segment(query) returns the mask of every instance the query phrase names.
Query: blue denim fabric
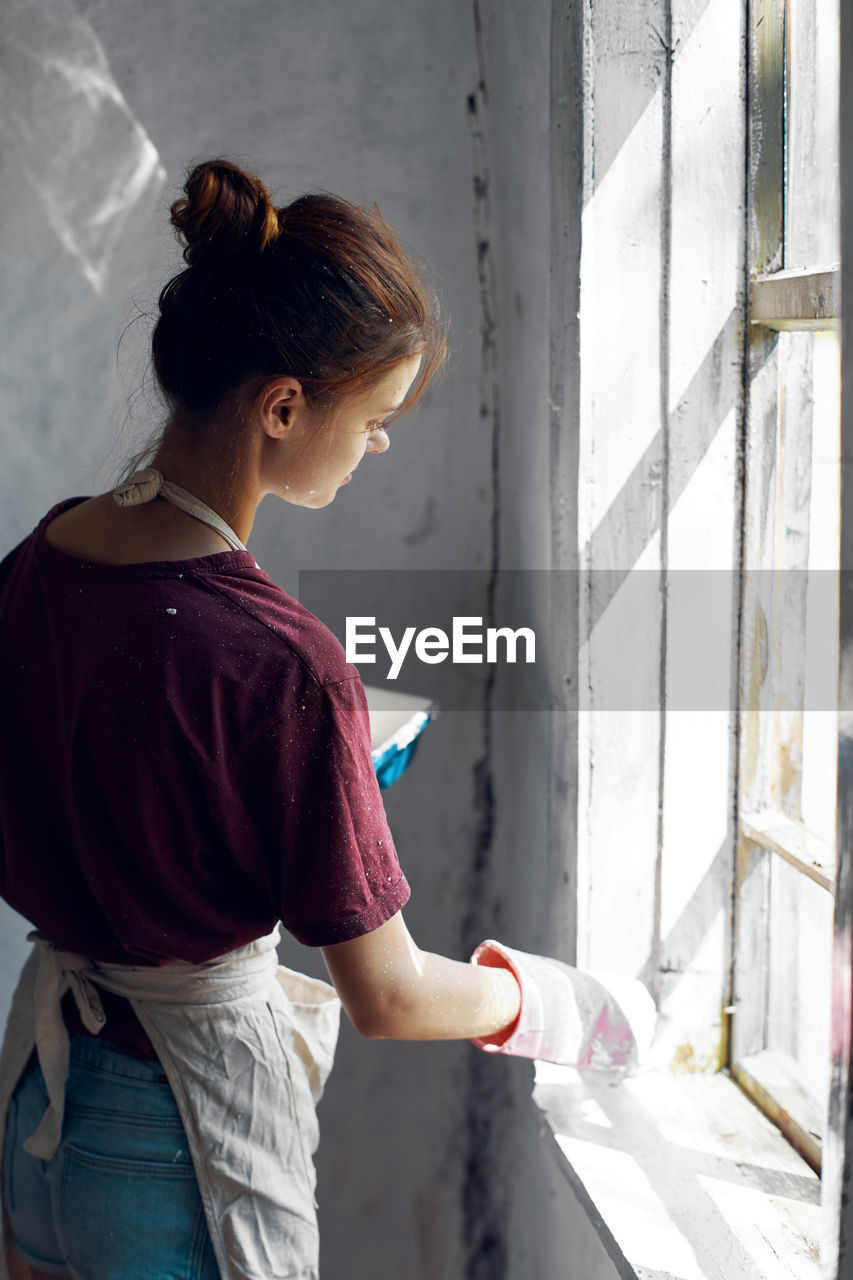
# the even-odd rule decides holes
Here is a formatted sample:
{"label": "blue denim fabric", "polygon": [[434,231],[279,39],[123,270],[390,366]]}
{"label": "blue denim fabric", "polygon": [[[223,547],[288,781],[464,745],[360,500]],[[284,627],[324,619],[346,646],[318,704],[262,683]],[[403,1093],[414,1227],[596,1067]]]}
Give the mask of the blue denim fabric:
{"label": "blue denim fabric", "polygon": [[49,1273],[69,1274],[76,1280],[219,1280],[187,1141],[175,1100],[159,1064],[137,1060],[92,1037],[73,1037],[61,1144],[52,1160],[45,1162],[30,1156],[21,1145],[35,1130],[48,1101],[41,1071],[34,1055],[17,1086],[9,1110],[3,1159],[3,1200],[17,1249],[25,1263]]}

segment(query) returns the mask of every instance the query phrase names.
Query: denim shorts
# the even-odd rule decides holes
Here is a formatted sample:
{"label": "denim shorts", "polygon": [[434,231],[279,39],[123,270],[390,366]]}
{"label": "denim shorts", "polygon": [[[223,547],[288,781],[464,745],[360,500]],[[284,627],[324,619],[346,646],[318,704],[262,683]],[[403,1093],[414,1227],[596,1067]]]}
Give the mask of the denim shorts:
{"label": "denim shorts", "polygon": [[21,1078],[9,1108],[3,1160],[3,1200],[17,1250],[24,1262],[47,1273],[69,1274],[76,1280],[220,1280],[187,1142],[175,1100],[159,1063],[137,1060],[92,1037],[78,1036],[71,1039],[71,1057],[61,1144],[48,1163],[24,1152],[22,1144],[36,1129],[49,1100],[35,1053]]}

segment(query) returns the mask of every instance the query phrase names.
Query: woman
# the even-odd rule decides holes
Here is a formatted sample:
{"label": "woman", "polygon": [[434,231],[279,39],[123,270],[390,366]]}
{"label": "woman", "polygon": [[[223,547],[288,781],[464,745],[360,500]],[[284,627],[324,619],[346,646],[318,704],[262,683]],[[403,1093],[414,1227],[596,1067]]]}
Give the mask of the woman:
{"label": "woman", "polygon": [[[408,898],[372,767],[367,709],[361,682],[331,632],[263,574],[246,548],[259,501],[268,493],[309,508],[327,506],[365,458],[388,449],[387,423],[412,407],[442,362],[445,338],[434,301],[381,216],[331,196],[307,196],[277,210],[259,179],[220,159],[195,166],[171,212],[188,265],[162,290],[152,360],[170,414],[150,465],[109,494],[61,502],[0,566],[2,896],[39,931],[13,1005],[0,1070],[0,1113],[7,1112],[3,1167],[4,1220],[14,1274],[112,1280],[148,1277],[316,1277],[318,1251],[314,1197],[315,1103],[332,1060],[339,1000],[365,1036],[413,1039],[472,1038],[484,1048],[577,1060],[577,1007],[563,968],[488,943],[468,965],[418,950],[400,914]],[[279,920],[304,944],[321,947],[335,990],[276,967],[274,950]],[[570,1013],[572,1045],[540,1029],[565,1026]]]}

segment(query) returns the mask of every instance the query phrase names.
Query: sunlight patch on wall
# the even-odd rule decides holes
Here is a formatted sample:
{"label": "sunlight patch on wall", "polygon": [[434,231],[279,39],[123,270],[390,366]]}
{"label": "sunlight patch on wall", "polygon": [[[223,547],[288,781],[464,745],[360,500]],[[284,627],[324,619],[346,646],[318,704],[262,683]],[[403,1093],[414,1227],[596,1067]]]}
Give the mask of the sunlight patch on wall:
{"label": "sunlight patch on wall", "polygon": [[154,144],[132,112],[113,76],[98,36],[68,0],[12,0],[5,13],[6,37],[0,50],[0,135],[42,201],[49,223],[67,251],[77,260],[86,278],[98,296],[104,292],[112,258],[131,212],[162,188],[166,174]]}

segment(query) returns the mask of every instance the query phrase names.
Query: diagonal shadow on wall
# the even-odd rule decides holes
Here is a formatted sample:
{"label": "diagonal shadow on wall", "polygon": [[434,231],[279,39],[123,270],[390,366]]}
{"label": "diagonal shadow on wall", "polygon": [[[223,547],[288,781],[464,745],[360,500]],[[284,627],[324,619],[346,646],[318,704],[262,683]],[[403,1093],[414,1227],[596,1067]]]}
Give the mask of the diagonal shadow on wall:
{"label": "diagonal shadow on wall", "polygon": [[[605,118],[598,117],[593,143],[595,152],[589,157],[590,175],[590,198],[594,195],[630,135],[662,87],[664,66],[667,55],[664,38],[664,2],[659,3],[660,17],[657,23],[650,20],[651,4],[627,6],[621,0],[600,0],[592,9],[590,36],[591,76],[589,85],[593,109],[597,98],[607,104]],[[713,0],[681,0],[674,26],[672,58],[676,59]]]}
{"label": "diagonal shadow on wall", "polygon": [[[731,838],[727,836],[713,857],[706,870],[666,937],[661,940],[661,963],[669,969],[686,970],[694,959],[720,910],[729,899],[733,875]],[[648,987],[652,986],[656,973],[655,955],[650,954],[636,976]]]}
{"label": "diagonal shadow on wall", "polygon": [[[581,553],[580,563],[609,570],[602,574],[592,573],[589,607],[589,628],[592,632],[652,537],[661,528],[664,434],[657,431]],[[737,307],[732,310],[669,419],[669,503],[670,511],[685,489],[730,411],[739,403],[742,390],[742,369],[739,338],[742,312]]]}

